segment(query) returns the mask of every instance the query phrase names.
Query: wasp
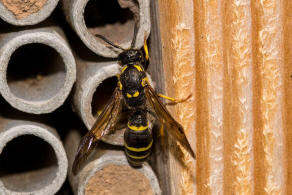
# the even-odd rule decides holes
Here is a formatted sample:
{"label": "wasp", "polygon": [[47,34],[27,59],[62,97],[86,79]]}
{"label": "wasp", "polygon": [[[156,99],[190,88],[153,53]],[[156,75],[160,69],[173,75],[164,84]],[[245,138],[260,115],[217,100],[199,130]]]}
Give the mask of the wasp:
{"label": "wasp", "polygon": [[122,50],[117,59],[119,64],[121,65],[121,71],[117,76],[118,80],[117,85],[113,93],[111,98],[101,113],[97,118],[95,123],[89,132],[81,139],[73,165],[72,170],[73,174],[77,174],[81,164],[86,160],[88,156],[94,149],[103,136],[113,133],[115,130],[115,125],[118,121],[119,116],[122,110],[122,105],[124,104],[130,112],[128,118],[127,128],[124,134],[124,145],[125,151],[129,164],[134,167],[140,167],[143,163],[149,157],[153,143],[153,138],[151,130],[149,127],[148,114],[154,114],[168,134],[175,140],[179,141],[182,146],[188,151],[194,159],[195,155],[185,135],[183,127],[173,118],[167,109],[159,98],[162,97],[172,100],[174,99],[156,93],[150,84],[145,71],[149,57],[146,37],[144,40],[144,51],[137,49],[133,49],[135,40],[135,29],[134,36],[130,49],[125,49],[111,42],[101,35],[95,35],[107,43],[116,48]]}

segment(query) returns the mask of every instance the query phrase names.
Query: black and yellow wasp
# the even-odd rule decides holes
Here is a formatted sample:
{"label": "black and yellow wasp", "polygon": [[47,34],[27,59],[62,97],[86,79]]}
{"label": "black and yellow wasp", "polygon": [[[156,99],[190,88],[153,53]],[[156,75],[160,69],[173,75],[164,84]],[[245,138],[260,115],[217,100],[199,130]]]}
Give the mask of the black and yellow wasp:
{"label": "black and yellow wasp", "polygon": [[121,72],[117,75],[118,83],[109,102],[98,117],[92,128],[81,140],[72,168],[73,174],[77,173],[81,165],[92,151],[103,136],[113,133],[115,130],[115,125],[117,122],[122,109],[123,101],[130,113],[128,119],[127,129],[124,134],[124,141],[125,151],[128,161],[134,167],[140,167],[150,154],[153,142],[152,133],[149,127],[148,114],[153,113],[173,140],[178,140],[183,147],[194,157],[195,156],[186,137],[182,126],[173,118],[160,100],[158,95],[151,86],[147,77],[145,70],[146,66],[146,61],[149,59],[147,46],[145,38],[144,49],[144,54],[141,50],[133,49],[135,39],[133,39],[130,49],[126,49],[114,44],[101,35],[95,35],[114,47],[122,50],[118,57],[118,61],[121,66]]}

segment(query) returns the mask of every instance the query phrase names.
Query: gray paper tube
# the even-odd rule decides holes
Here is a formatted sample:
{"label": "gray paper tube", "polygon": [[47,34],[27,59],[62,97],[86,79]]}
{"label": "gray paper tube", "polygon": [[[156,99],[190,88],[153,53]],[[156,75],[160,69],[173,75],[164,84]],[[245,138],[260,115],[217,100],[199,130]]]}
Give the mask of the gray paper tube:
{"label": "gray paper tube", "polygon": [[[67,174],[68,162],[66,154],[61,141],[58,136],[55,130],[45,125],[33,122],[5,119],[0,120],[1,124],[0,131],[0,161],[1,165],[0,170],[0,194],[27,195],[51,195],[56,193],[60,188],[65,180]],[[24,153],[28,155],[26,158],[19,159]],[[16,158],[19,161],[15,162]]]}
{"label": "gray paper tube", "polygon": [[[68,157],[69,163],[69,181],[72,187],[75,194],[80,195],[84,195],[87,188],[94,188],[86,191],[92,194],[99,192],[105,192],[110,193],[120,187],[123,183],[122,178],[123,178],[133,185],[137,185],[135,189],[130,186],[123,186],[126,189],[121,189],[120,193],[123,194],[124,193],[133,194],[136,188],[149,189],[146,194],[151,194],[160,195],[161,193],[159,183],[155,174],[150,166],[146,162],[142,168],[136,169],[130,167],[124,154],[122,151],[99,150],[88,160],[90,161],[87,165],[82,168],[76,176],[73,176],[71,171],[73,162],[77,149],[79,141],[81,137],[77,131],[70,131],[70,132],[65,141],[65,146]],[[97,185],[90,180],[95,177],[96,178],[102,178],[102,182],[112,182],[113,184],[110,188],[102,185]],[[114,173],[103,173],[107,169],[109,172],[108,167],[112,168],[119,167]],[[112,174],[114,174],[114,178],[107,180],[104,178]],[[139,179],[131,176],[131,174],[140,174]],[[123,169],[126,168],[129,171],[126,175]],[[150,184],[147,188],[144,184],[143,181]]]}
{"label": "gray paper tube", "polygon": [[[94,34],[102,34],[111,41],[120,45],[124,48],[129,48],[133,37],[134,27],[134,20],[138,21],[138,30],[136,38],[136,43],[134,48],[141,48],[143,45],[145,36],[148,37],[150,32],[150,10],[149,6],[150,2],[149,0],[119,0],[118,2],[120,7],[124,8],[128,8],[132,14],[127,13],[125,17],[126,22],[122,21],[111,22],[103,24],[93,24],[97,26],[89,27],[91,26],[86,26],[85,14],[86,16],[87,14],[89,19],[94,18],[99,16],[99,13],[92,7],[96,6],[102,11],[107,8],[103,6],[102,2],[109,2],[107,1],[83,0],[61,0],[65,16],[67,20],[83,42],[90,49],[97,54],[106,57],[117,57],[121,51],[117,49],[110,47],[106,43],[99,39],[94,36]],[[108,12],[113,12],[109,8]],[[108,21],[108,18],[103,19]],[[101,23],[105,23],[102,20]]]}
{"label": "gray paper tube", "polygon": [[61,29],[56,27],[49,27],[30,30],[26,30],[12,33],[0,34],[0,92],[7,102],[15,108],[24,112],[36,114],[49,113],[61,106],[69,94],[76,78],[76,67],[75,60],[69,46],[66,41]]}
{"label": "gray paper tube", "polygon": [[[11,1],[6,3],[11,7],[7,7],[7,6],[3,4],[3,0],[1,1],[0,2],[0,18],[1,18],[5,21],[11,24],[19,26],[29,25],[33,25],[41,22],[47,18],[50,15],[57,5],[59,0],[48,0],[41,6],[43,7],[38,7],[37,2],[31,3],[33,2],[26,2],[22,1],[22,6],[19,1]],[[30,14],[26,17],[17,18],[13,12],[12,13],[12,8],[17,9],[19,9],[19,11],[23,11],[24,8],[35,10],[32,14]]]}

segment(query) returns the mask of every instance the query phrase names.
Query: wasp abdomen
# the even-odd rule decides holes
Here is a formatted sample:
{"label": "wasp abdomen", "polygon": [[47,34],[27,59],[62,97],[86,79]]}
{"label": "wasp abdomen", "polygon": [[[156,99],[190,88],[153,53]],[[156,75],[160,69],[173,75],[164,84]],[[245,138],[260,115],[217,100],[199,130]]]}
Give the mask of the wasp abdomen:
{"label": "wasp abdomen", "polygon": [[135,167],[140,166],[141,166],[146,159],[147,159],[151,152],[151,149],[153,141],[152,136],[150,132],[147,127],[147,130],[143,130],[143,132],[134,132],[131,130],[127,129],[125,132],[124,138],[125,144],[125,152],[130,164]]}
{"label": "wasp abdomen", "polygon": [[125,152],[129,162],[132,166],[137,167],[141,166],[143,163],[148,157],[150,155],[153,142],[152,135],[149,129],[148,128],[148,124],[146,116],[146,111],[135,111],[129,119],[128,123],[128,127],[124,135]]}

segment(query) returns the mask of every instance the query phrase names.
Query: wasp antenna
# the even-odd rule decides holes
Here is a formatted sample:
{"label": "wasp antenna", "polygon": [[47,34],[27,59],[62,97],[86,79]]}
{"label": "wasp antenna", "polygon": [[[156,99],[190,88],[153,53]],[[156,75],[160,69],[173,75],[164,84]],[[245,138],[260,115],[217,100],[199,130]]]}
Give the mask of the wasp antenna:
{"label": "wasp antenna", "polygon": [[99,34],[96,34],[95,36],[101,39],[110,45],[114,47],[122,50],[125,51],[125,49],[118,45],[116,45],[107,39],[103,36]]}
{"label": "wasp antenna", "polygon": [[131,45],[131,49],[133,49],[135,45],[136,41],[137,31],[138,33],[138,27],[137,22],[135,22],[134,31],[133,37]]}

